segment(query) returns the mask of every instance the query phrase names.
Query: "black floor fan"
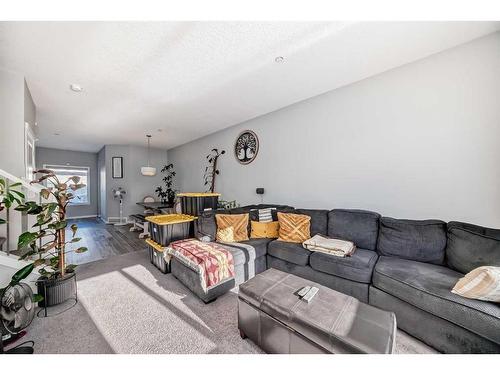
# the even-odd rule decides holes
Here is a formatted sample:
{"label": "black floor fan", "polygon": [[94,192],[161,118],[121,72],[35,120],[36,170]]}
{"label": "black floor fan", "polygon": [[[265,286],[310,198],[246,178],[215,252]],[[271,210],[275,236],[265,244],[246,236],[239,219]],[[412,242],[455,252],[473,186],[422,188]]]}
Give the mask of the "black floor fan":
{"label": "black floor fan", "polygon": [[4,350],[4,336],[6,341],[11,343],[24,335],[24,330],[32,321],[35,315],[36,305],[33,296],[33,292],[28,284],[24,283],[20,283],[6,287],[0,294],[0,329],[1,333],[0,346],[0,354],[33,354],[34,350],[34,341],[26,341],[8,350]]}

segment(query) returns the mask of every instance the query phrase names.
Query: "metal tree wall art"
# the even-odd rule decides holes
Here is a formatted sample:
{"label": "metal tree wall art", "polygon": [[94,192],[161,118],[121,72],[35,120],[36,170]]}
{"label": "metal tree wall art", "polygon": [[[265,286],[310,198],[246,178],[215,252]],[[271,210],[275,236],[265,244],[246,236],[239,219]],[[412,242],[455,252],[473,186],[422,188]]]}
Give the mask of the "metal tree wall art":
{"label": "metal tree wall art", "polygon": [[211,150],[210,154],[205,157],[208,161],[208,165],[205,169],[204,178],[204,185],[209,187],[208,191],[213,193],[215,190],[215,182],[216,176],[220,174],[220,172],[217,168],[217,163],[218,159],[221,155],[225,154],[225,150],[220,151],[216,148]]}
{"label": "metal tree wall art", "polygon": [[244,164],[249,164],[254,160],[257,155],[259,147],[259,143],[257,135],[251,130],[246,130],[241,133],[238,136],[235,143],[234,150],[235,156],[239,163]]}

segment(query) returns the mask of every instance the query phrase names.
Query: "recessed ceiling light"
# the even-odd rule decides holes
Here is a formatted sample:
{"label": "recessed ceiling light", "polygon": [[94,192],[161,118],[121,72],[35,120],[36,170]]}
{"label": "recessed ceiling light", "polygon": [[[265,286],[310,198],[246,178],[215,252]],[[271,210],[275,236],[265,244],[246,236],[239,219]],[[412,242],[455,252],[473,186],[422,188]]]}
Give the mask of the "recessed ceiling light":
{"label": "recessed ceiling light", "polygon": [[284,58],[283,56],[279,56],[275,58],[275,62],[277,63],[281,63],[284,62]]}
{"label": "recessed ceiling light", "polygon": [[71,84],[70,87],[71,90],[75,92],[80,92],[84,89],[78,84]]}
{"label": "recessed ceiling light", "polygon": [[61,133],[56,133],[58,132],[54,133],[55,136],[59,136],[60,134]]}

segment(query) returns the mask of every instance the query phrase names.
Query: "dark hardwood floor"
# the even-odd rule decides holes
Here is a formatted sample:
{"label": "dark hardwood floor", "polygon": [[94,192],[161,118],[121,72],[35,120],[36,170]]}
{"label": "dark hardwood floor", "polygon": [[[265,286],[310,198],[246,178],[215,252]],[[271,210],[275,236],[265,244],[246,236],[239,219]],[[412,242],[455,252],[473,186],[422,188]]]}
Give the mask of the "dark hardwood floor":
{"label": "dark hardwood floor", "polygon": [[[82,240],[74,244],[75,248],[80,246],[84,246],[88,248],[87,252],[79,254],[72,252],[67,254],[67,263],[77,264],[81,264],[110,257],[110,256],[123,254],[146,249],[146,245],[144,239],[138,239],[139,232],[129,232],[130,225],[120,226],[105,224],[97,218],[90,218],[88,219],[77,219],[68,221],[68,227],[73,223],[78,224],[78,231],[76,237],[82,238]],[[69,231],[68,235],[71,235]]]}

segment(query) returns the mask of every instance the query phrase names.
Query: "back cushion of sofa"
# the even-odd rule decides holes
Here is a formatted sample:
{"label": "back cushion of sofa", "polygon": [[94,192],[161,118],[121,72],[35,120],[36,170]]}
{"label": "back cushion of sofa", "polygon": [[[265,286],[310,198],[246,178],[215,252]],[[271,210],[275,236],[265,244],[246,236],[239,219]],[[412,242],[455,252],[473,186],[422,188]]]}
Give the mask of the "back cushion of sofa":
{"label": "back cushion of sofa", "polygon": [[447,262],[448,266],[456,270],[465,274],[476,268],[483,266],[495,266],[500,267],[500,230],[482,227],[471,224],[456,222],[450,222],[448,225],[448,241],[446,250]]}
{"label": "back cushion of sofa", "polygon": [[446,223],[439,220],[411,220],[397,219],[386,217],[382,217],[380,221],[380,228],[378,242],[378,252],[382,255],[393,256],[406,259],[436,264],[443,264],[445,255],[445,250],[447,241],[446,230]]}
{"label": "back cushion of sofa", "polygon": [[327,233],[328,214],[328,210],[314,209],[296,209],[293,213],[300,214],[310,216],[311,220],[310,235],[313,236],[317,234],[321,234],[326,235]]}
{"label": "back cushion of sofa", "polygon": [[215,214],[227,214],[231,213],[227,210],[209,210],[203,212],[198,216],[198,220],[195,220],[195,237],[199,239],[203,237],[208,237],[211,241],[215,241],[217,228]]}
{"label": "back cushion of sofa", "polygon": [[261,204],[256,205],[251,205],[234,208],[230,210],[231,214],[249,213],[250,217],[250,221],[259,221],[259,217],[258,212],[259,209],[270,208],[274,208],[277,210],[272,210],[272,217],[273,221],[277,221],[277,212],[293,212],[294,208],[290,206],[283,205]]}
{"label": "back cushion of sofa", "polygon": [[348,209],[334,209],[328,213],[328,236],[335,238],[352,241],[359,248],[370,250],[376,250],[380,215],[374,212],[364,210]]}

